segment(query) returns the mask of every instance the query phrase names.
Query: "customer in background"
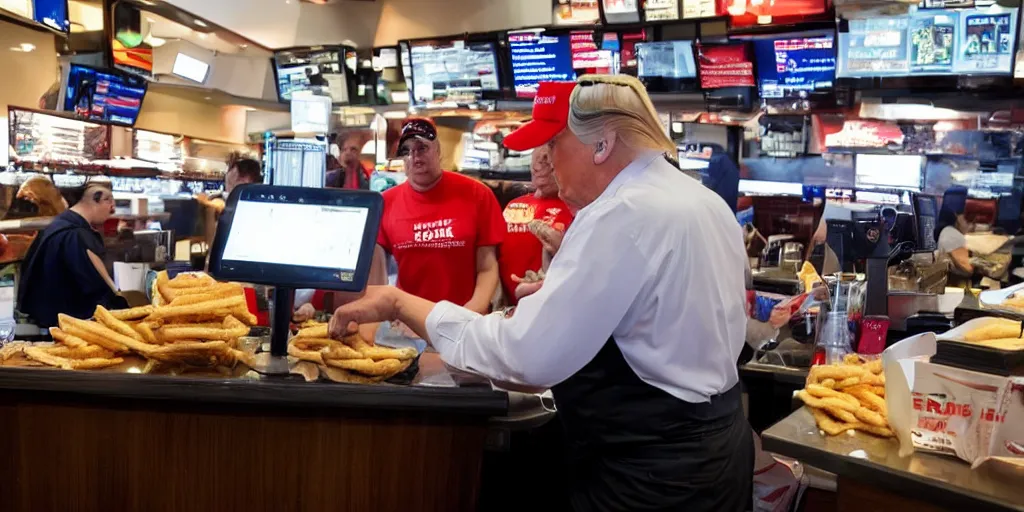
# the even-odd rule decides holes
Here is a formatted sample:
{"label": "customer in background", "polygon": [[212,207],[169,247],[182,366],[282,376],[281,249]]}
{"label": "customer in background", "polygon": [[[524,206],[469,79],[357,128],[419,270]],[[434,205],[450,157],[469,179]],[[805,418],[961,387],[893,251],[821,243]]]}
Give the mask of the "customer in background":
{"label": "customer in background", "polygon": [[30,317],[40,327],[46,328],[57,325],[57,315],[63,313],[82,319],[90,318],[98,304],[114,310],[128,305],[118,293],[103,262],[105,250],[102,236],[93,226],[102,226],[114,213],[114,200],[110,181],[91,180],[71,194],[72,207],[58,215],[48,227],[37,237],[26,254],[17,302],[19,310]]}
{"label": "customer in background", "polygon": [[531,182],[536,191],[513,200],[506,207],[503,214],[507,227],[506,238],[499,250],[499,265],[503,290],[510,303],[514,305],[519,301],[514,292],[528,271],[539,272],[555,252],[553,247],[546,249],[539,238],[530,230],[530,224],[535,221],[543,222],[559,233],[564,233],[572,221],[573,215],[569,208],[558,196],[558,185],[554,178],[549,149],[546,145],[535,149],[531,157]]}
{"label": "customer in background", "polygon": [[937,221],[935,234],[937,242],[936,247],[936,255],[948,255],[953,267],[954,273],[962,278],[973,276],[974,268],[970,256],[965,235],[973,230],[973,224],[965,217],[967,191],[964,187],[952,186],[944,193],[943,200]]}
{"label": "customer in background", "polygon": [[229,163],[229,168],[225,174],[224,189],[224,196],[228,196],[239,185],[255,183],[262,183],[262,179],[261,164],[255,159],[243,157],[238,157]]}
{"label": "customer in background", "polygon": [[336,188],[369,190],[369,177],[372,171],[363,164],[360,159],[364,138],[360,133],[354,132],[339,136],[340,144],[339,167],[332,170],[329,168],[325,182],[325,187]]}
{"label": "customer in background", "polygon": [[414,118],[404,122],[399,141],[399,154],[403,157],[407,181],[384,192],[384,210],[371,277],[373,284],[387,284],[386,253],[393,255],[398,267],[397,286],[404,291],[431,301],[450,301],[478,313],[487,313],[499,282],[497,247],[504,239],[506,228],[497,199],[485,185],[471,178],[441,168],[441,150],[436,126],[429,119]]}

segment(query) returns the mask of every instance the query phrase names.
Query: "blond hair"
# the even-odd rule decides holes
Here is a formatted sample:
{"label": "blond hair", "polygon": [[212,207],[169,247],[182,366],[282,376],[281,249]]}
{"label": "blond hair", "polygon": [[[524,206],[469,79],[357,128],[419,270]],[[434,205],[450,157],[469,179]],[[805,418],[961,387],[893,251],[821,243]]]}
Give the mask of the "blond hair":
{"label": "blond hair", "polygon": [[568,125],[571,132],[585,144],[594,144],[603,137],[606,132],[613,132],[619,140],[634,150],[657,150],[670,155],[674,154],[676,146],[664,131],[655,109],[642,83],[636,78],[624,75],[585,75],[579,78],[579,85],[572,92]]}

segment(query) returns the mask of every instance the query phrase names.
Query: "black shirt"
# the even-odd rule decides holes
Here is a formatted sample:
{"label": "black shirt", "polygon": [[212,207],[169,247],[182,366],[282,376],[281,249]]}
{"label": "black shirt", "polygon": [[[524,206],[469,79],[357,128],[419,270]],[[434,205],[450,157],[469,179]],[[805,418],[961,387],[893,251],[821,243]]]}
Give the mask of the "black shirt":
{"label": "black shirt", "polygon": [[34,241],[26,256],[18,296],[18,309],[32,318],[38,326],[45,328],[57,325],[57,314],[64,313],[83,320],[92,317],[97,304],[112,308],[126,307],[124,299],[112,291],[110,287],[94,266],[86,251],[90,251],[102,259],[105,251],[101,235],[93,229],[82,216],[71,210],[67,210],[56,217],[52,223]]}

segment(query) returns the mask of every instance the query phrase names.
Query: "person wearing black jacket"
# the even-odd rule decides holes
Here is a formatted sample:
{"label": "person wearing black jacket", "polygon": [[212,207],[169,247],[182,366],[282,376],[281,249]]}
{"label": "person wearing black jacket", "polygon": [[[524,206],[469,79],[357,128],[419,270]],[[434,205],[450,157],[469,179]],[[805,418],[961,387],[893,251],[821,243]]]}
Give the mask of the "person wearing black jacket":
{"label": "person wearing black jacket", "polygon": [[72,207],[57,216],[49,226],[35,239],[26,256],[18,292],[18,310],[30,317],[39,327],[45,328],[57,325],[57,314],[62,313],[78,318],[85,319],[92,317],[97,304],[113,309],[128,307],[127,303],[117,292],[103,262],[105,251],[102,236],[93,227],[102,225],[114,212],[114,202],[111,185],[108,181],[90,181],[72,193]]}

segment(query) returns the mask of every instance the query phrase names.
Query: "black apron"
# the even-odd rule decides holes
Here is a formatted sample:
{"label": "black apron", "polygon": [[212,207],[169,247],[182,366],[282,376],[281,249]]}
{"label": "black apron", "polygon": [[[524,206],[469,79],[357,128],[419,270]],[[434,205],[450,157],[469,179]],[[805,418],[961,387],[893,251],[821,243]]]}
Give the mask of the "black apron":
{"label": "black apron", "polygon": [[595,358],[576,374],[553,388],[559,416],[564,428],[571,508],[577,512],[604,511],[688,511],[743,512],[751,502],[754,458],[752,432],[742,412],[740,385],[713,397],[710,402],[697,404],[684,401],[642,381],[627,363],[614,339],[609,339]]}

